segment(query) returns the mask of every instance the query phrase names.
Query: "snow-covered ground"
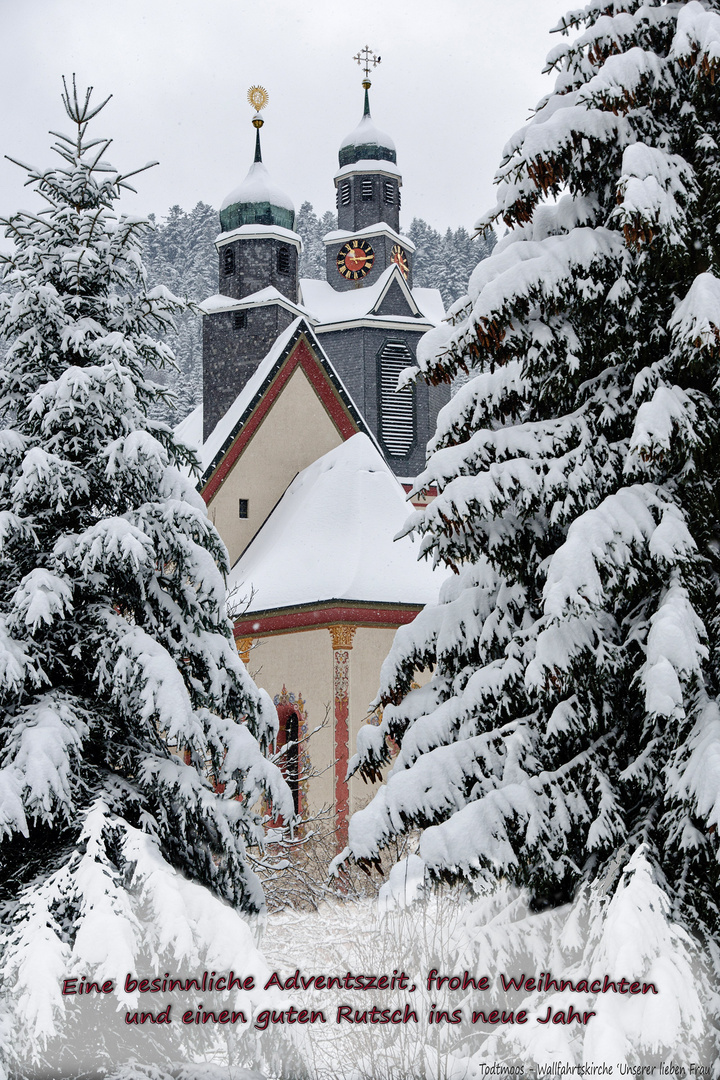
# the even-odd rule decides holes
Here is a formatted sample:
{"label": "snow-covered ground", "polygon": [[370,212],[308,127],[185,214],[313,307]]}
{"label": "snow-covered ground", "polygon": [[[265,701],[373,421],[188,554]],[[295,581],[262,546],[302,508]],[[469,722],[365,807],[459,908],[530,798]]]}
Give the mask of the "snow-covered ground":
{"label": "snow-covered ground", "polygon": [[[324,1080],[469,1080],[487,1075],[490,1067],[502,1065],[505,1075],[541,1076],[554,1066],[606,1065],[610,1075],[625,1075],[631,1065],[659,1068],[672,1063],[707,1077],[713,1076],[711,1050],[704,1042],[708,1018],[702,1013],[702,959],[690,939],[669,917],[667,904],[642,855],[633,857],[611,902],[598,890],[581,895],[574,904],[538,914],[531,911],[524,896],[506,884],[472,895],[468,889],[420,892],[412,856],[407,880],[398,871],[376,900],[327,902],[314,912],[287,910],[270,915],[262,946],[267,965],[289,989],[278,990],[287,1004],[322,1012],[325,1020],[294,1029],[312,1076]],[[387,976],[389,989],[356,989],[358,976]],[[316,989],[317,976],[338,976],[343,986]],[[524,976],[539,980],[514,990],[506,981]],[[543,984],[544,973],[557,982],[571,980],[562,990]],[[631,979],[656,989],[627,992]],[[415,903],[403,905],[402,893],[417,895]]]}

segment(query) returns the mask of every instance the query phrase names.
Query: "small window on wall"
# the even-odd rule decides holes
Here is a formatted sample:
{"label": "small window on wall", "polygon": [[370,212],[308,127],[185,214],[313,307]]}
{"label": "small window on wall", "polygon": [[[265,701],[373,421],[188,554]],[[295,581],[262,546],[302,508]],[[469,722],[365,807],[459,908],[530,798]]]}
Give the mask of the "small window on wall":
{"label": "small window on wall", "polygon": [[384,181],[384,203],[388,205],[393,205],[394,201],[394,189],[392,181]]}
{"label": "small window on wall", "polygon": [[343,182],[340,186],[340,203],[342,206],[346,206],[350,205],[351,199],[351,188],[349,182]]}
{"label": "small window on wall", "polygon": [[362,200],[367,201],[372,200],[374,192],[374,184],[372,178],[364,178],[362,181]]}
{"label": "small window on wall", "polygon": [[291,262],[290,257],[290,248],[283,246],[277,250],[277,269],[279,274],[286,275],[290,274],[290,266]]}
{"label": "small window on wall", "polygon": [[246,310],[242,310],[234,312],[234,329],[241,329],[245,328],[246,324]]}
{"label": "small window on wall", "polygon": [[240,519],[248,519],[249,514],[248,511],[249,500],[241,498],[239,500],[239,511],[238,515]]}
{"label": "small window on wall", "polygon": [[231,247],[225,247],[223,255],[223,271],[225,275],[230,275],[235,273],[235,250]]}

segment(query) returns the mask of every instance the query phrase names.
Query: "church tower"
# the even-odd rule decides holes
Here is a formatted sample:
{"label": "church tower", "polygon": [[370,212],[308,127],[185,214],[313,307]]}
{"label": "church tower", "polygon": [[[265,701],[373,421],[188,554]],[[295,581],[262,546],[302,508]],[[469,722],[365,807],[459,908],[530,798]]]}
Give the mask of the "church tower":
{"label": "church tower", "polygon": [[365,93],[363,115],[359,124],[341,143],[339,154],[340,169],[335,178],[339,228],[358,231],[381,220],[386,221],[394,231],[399,231],[400,192],[401,180],[396,164],[397,156],[392,138],[374,125],[370,112],[369,97],[370,81],[366,78],[362,83]]}
{"label": "church tower", "polygon": [[399,234],[402,178],[397,166],[397,156],[393,139],[376,126],[371,117],[369,95],[371,84],[368,76],[370,64],[379,62],[366,46],[356,58],[365,68],[365,77],[362,82],[364,93],[364,110],[359,124],[341,143],[339,151],[339,169],[334,178],[338,219],[338,233],[326,237],[327,278],[336,290],[351,289],[360,283],[364,286],[372,285],[392,263],[398,265],[408,285],[412,289],[412,245]]}
{"label": "church tower", "polygon": [[225,199],[220,211],[221,232],[217,239],[219,292],[203,302],[203,441],[207,440],[284,331],[298,318],[306,319],[370,432],[374,435],[394,473],[409,484],[425,466],[425,449],[434,432],[438,411],[449,398],[448,387],[430,387],[421,379],[397,389],[402,371],[415,365],[418,340],[445,316],[438,290],[412,287],[414,244],[400,232],[400,196],[402,181],[393,140],[376,126],[370,111],[370,69],[380,61],[366,46],[354,59],[364,68],[362,117],[354,129],[340,144],[335,182],[339,227],[323,237],[326,253],[325,280],[297,279],[301,239],[294,230],[295,214],[291,200],[273,182],[262,159],[260,133],[267,92],[261,87],[252,87],[247,96],[254,107],[255,156],[244,182]]}
{"label": "church tower", "polygon": [[267,104],[268,94],[262,87],[252,87],[247,96],[256,111],[252,121],[256,131],[254,160],[242,184],[226,197],[220,211],[220,233],[215,242],[218,254],[218,294],[204,302],[203,339],[203,439],[207,437],[227,410],[280,333],[297,317],[299,296],[298,267],[301,239],[294,231],[295,211],[290,199],[272,180],[262,158],[260,130],[264,123],[259,111]]}
{"label": "church tower", "polygon": [[432,388],[421,380],[397,390],[400,373],[415,365],[418,340],[445,315],[438,291],[412,288],[414,244],[400,232],[400,195],[402,183],[394,140],[374,124],[370,109],[370,69],[381,60],[366,47],[354,58],[363,68],[364,109],[359,124],[340,144],[335,182],[339,228],[323,237],[326,251],[326,282],[301,281],[303,301],[308,310],[319,315],[315,329],[323,346],[381,446],[394,473],[405,480],[413,477],[424,468],[426,445],[434,433],[438,411],[450,396],[446,387]]}

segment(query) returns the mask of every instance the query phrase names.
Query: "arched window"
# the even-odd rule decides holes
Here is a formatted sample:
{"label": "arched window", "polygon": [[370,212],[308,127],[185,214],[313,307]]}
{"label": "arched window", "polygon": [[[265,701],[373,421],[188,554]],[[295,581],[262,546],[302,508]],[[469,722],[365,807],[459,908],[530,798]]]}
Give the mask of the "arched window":
{"label": "arched window", "polygon": [[291,263],[290,256],[290,251],[288,247],[282,245],[277,252],[277,269],[279,274],[286,275],[290,274],[290,267]]}
{"label": "arched window", "polygon": [[229,246],[224,248],[223,257],[223,271],[225,275],[232,275],[235,271],[235,252],[233,248]]}
{"label": "arched window", "polygon": [[[294,808],[296,813],[300,813],[301,801],[301,759],[299,739],[300,735],[300,722],[299,709],[301,705],[286,699],[277,704],[279,727],[276,743],[276,748],[279,754],[278,763],[292,793]],[[288,699],[295,695],[287,695]]]}
{"label": "arched window", "polygon": [[286,719],[285,724],[285,744],[288,748],[285,759],[285,777],[292,793],[295,812],[299,813],[300,793],[299,760],[299,719],[296,711],[292,711]]}
{"label": "arched window", "polygon": [[380,404],[380,433],[382,442],[391,456],[405,457],[413,447],[415,440],[415,424],[414,391],[411,384],[397,391],[398,377],[403,370],[414,363],[414,358],[406,343],[389,341],[384,344],[378,355],[379,396]]}

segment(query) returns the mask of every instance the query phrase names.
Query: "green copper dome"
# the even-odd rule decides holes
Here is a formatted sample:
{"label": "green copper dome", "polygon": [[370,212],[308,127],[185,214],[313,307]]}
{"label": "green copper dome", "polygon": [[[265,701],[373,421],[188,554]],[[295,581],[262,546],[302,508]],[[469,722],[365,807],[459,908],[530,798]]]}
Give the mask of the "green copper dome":
{"label": "green copper dome", "polygon": [[396,163],[396,152],[395,145],[390,136],[378,129],[375,125],[370,114],[368,91],[366,87],[365,94],[365,104],[363,116],[357,127],[342,141],[339,152],[339,163],[340,167],[352,164],[362,160],[375,160]]}
{"label": "green copper dome", "polygon": [[295,221],[295,208],[288,196],[274,184],[261,158],[259,127],[256,131],[256,146],[255,159],[243,183],[226,197],[220,209],[221,231],[228,232],[247,224],[275,225],[293,231]]}

